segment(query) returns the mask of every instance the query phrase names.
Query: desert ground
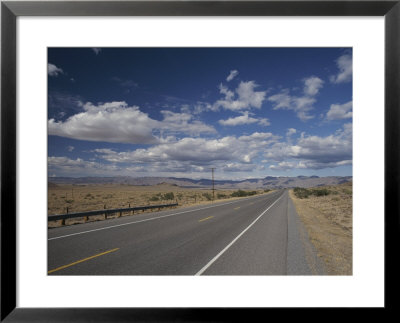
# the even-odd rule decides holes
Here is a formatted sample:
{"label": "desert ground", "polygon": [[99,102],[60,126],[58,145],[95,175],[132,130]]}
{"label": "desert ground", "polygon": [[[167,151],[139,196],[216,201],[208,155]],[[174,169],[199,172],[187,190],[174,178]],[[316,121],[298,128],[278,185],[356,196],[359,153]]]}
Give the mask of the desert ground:
{"label": "desert ground", "polygon": [[[171,184],[164,183],[151,186],[139,186],[120,184],[95,184],[91,185],[73,184],[57,184],[49,183],[48,190],[48,215],[118,208],[125,208],[139,206],[178,203],[180,208],[200,204],[213,203],[213,193],[211,189],[190,188],[186,188]],[[223,190],[215,190],[215,200],[231,199],[240,198],[230,196],[239,190],[231,189],[225,189]],[[66,220],[65,225],[74,224],[84,222],[84,219],[74,219]],[[49,221],[48,226],[53,227],[61,225],[61,221]],[[88,220],[102,220],[105,216],[92,216]],[[250,190],[244,192],[269,193],[262,190]]]}
{"label": "desert ground", "polygon": [[305,189],[290,190],[290,195],[294,202],[297,211],[308,232],[310,239],[324,263],[327,275],[352,275],[352,188],[352,182],[333,186],[327,186]]}

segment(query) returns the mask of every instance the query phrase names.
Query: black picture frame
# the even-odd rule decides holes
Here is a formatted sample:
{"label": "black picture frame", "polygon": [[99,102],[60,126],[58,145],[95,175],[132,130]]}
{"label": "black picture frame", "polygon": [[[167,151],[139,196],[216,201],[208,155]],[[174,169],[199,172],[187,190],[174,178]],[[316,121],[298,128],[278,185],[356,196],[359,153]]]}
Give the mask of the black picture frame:
{"label": "black picture frame", "polygon": [[59,308],[16,308],[17,291],[16,286],[16,196],[17,192],[16,171],[16,53],[16,19],[20,16],[384,16],[385,22],[385,309],[394,309],[398,282],[397,274],[393,273],[398,252],[399,240],[399,211],[400,147],[399,143],[400,97],[400,1],[270,1],[258,1],[75,1],[71,2],[49,1],[2,1],[1,6],[1,295],[1,321],[10,322],[123,322],[138,321],[142,322],[237,321],[242,314],[255,318],[265,313],[264,309],[194,308]]}

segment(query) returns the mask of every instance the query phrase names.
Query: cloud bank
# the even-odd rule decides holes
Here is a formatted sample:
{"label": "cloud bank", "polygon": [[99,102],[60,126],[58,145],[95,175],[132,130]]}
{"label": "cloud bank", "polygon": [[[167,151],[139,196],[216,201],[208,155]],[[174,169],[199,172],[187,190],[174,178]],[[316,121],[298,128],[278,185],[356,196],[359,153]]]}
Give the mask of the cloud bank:
{"label": "cloud bank", "polygon": [[97,105],[90,103],[82,104],[83,112],[73,115],[64,121],[57,121],[53,118],[48,121],[48,134],[81,140],[117,143],[146,144],[156,144],[160,139],[156,135],[164,134],[183,133],[193,135],[197,135],[201,133],[216,133],[215,129],[199,121],[192,120],[192,116],[186,113],[175,113],[168,111],[160,111],[165,118],[161,121],[155,120],[149,117],[148,114],[140,111],[139,107],[135,106],[129,107],[125,101],[119,102],[110,102]]}

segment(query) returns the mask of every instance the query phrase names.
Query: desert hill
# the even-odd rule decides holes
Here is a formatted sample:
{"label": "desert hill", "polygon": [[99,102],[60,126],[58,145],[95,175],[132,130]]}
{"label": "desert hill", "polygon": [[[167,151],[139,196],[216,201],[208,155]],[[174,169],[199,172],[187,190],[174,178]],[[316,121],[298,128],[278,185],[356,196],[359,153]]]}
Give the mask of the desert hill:
{"label": "desert hill", "polygon": [[[256,178],[240,180],[220,180],[216,179],[214,183],[216,189],[270,189],[279,188],[302,187],[311,187],[329,185],[336,185],[352,181],[352,176],[331,176],[327,177],[309,176],[285,177],[278,177],[268,176],[264,178]],[[190,188],[209,188],[212,184],[212,179],[198,179],[167,177],[138,177],[121,176],[117,177],[80,177],[76,178],[70,177],[48,177],[49,185],[58,184],[116,184],[142,186],[165,185],[171,185]]]}

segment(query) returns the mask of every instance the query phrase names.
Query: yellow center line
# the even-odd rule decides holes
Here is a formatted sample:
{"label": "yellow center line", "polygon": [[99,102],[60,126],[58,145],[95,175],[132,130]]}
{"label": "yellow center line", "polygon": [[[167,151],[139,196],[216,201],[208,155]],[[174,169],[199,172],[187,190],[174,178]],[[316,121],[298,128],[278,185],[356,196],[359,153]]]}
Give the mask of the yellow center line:
{"label": "yellow center line", "polygon": [[97,254],[93,256],[88,257],[77,261],[70,264],[66,265],[53,269],[49,271],[48,270],[48,274],[61,270],[66,268],[83,262],[100,256],[113,252],[119,250],[119,248],[114,248],[116,249],[109,250],[102,253]]}
{"label": "yellow center line", "polygon": [[235,210],[240,209],[240,205],[239,207],[234,208]]}
{"label": "yellow center line", "polygon": [[201,222],[212,218],[215,216],[211,216],[200,220],[198,221]]}

